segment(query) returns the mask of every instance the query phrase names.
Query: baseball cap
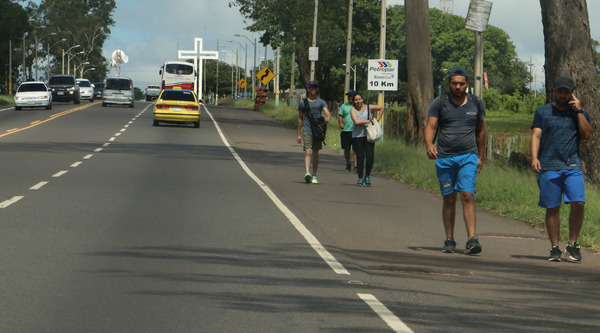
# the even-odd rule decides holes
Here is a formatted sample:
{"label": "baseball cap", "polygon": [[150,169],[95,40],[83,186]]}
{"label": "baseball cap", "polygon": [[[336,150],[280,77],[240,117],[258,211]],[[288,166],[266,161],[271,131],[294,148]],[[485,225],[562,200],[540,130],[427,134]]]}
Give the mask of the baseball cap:
{"label": "baseball cap", "polygon": [[353,90],[350,90],[345,94],[349,96],[354,96],[358,94],[357,91]]}
{"label": "baseball cap", "polygon": [[562,88],[566,88],[572,91],[574,88],[574,83],[572,79],[566,76],[560,76],[562,77],[558,77],[555,81],[554,88],[557,89]]}
{"label": "baseball cap", "polygon": [[317,81],[310,81],[308,84],[308,88],[317,87],[319,86]]}
{"label": "baseball cap", "polygon": [[449,79],[455,76],[465,76],[467,79],[468,81],[468,72],[464,67],[460,66],[455,66],[450,70],[448,78],[450,78]]}

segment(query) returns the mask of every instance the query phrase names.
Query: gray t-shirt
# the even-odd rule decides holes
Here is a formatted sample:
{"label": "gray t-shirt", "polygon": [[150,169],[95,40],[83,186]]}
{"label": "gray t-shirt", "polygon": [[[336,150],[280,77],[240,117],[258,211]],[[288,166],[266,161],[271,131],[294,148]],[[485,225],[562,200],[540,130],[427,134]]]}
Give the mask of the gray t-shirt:
{"label": "gray t-shirt", "polygon": [[[353,126],[352,137],[355,138],[366,137],[366,129],[365,125],[355,125]],[[357,111],[353,106],[351,110],[353,110],[357,115],[357,119],[360,120],[369,120],[369,117],[373,118],[372,117],[369,106],[367,105],[363,112]]]}
{"label": "gray t-shirt", "polygon": [[[322,110],[328,107],[325,101],[318,97],[315,101],[310,101],[308,100],[311,111],[315,119],[322,118]],[[303,132],[306,134],[312,134],[312,132],[309,120],[305,113],[303,120]],[[305,111],[304,101],[308,99],[304,99],[299,103],[298,110],[300,113],[304,113]]]}
{"label": "gray t-shirt", "polygon": [[[577,115],[573,109],[561,111],[549,103],[537,109],[534,116],[532,127],[539,127],[542,131],[538,156],[541,166],[541,170],[545,171],[550,170],[569,170],[581,168],[581,160],[579,152],[579,147],[581,138],[578,131],[578,124]],[[590,120],[588,112],[584,108],[584,114],[589,123]]]}
{"label": "gray t-shirt", "polygon": [[[439,130],[437,142],[438,158],[445,158],[463,155],[472,153],[477,154],[478,152],[476,138],[476,129],[478,121],[483,121],[485,114],[482,101],[476,95],[467,94],[467,103],[461,106],[455,104],[449,96],[444,105],[440,108],[440,97],[436,98],[432,104],[428,112],[428,116],[438,118],[438,124]],[[480,103],[481,107],[480,113],[475,103]],[[477,98],[477,102],[472,99]]]}

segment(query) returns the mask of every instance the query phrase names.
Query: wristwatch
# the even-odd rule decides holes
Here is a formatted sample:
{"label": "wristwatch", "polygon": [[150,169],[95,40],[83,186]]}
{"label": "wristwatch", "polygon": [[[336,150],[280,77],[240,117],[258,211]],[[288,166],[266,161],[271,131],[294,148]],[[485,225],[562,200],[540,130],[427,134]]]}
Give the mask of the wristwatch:
{"label": "wristwatch", "polygon": [[575,110],[575,111],[577,114],[582,113],[584,113],[584,111],[582,107],[580,110]]}

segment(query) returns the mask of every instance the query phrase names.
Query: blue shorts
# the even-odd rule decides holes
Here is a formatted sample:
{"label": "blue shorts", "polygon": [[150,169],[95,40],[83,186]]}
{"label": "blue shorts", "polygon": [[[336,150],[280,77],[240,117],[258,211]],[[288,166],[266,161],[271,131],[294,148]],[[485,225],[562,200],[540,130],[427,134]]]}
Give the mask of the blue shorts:
{"label": "blue shorts", "polygon": [[553,208],[558,207],[562,204],[563,196],[565,203],[576,202],[585,202],[585,190],[583,172],[581,169],[576,169],[572,170],[556,170],[542,171],[538,176],[538,186],[540,190],[539,206],[545,208]]}
{"label": "blue shorts", "polygon": [[445,158],[438,158],[435,163],[437,171],[437,175],[439,180],[441,193],[444,196],[451,194],[456,191],[461,192],[468,192],[474,194],[477,175],[478,163],[478,158],[477,154],[467,154],[463,155]]}

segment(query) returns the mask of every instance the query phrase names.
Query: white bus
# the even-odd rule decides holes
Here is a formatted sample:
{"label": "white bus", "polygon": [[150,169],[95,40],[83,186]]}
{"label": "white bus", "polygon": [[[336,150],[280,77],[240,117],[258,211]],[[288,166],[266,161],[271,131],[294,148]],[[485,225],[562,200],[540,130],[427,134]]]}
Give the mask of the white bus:
{"label": "white bus", "polygon": [[187,62],[175,61],[167,61],[161,68],[159,72],[162,81],[161,88],[164,89],[172,89],[176,87],[189,90],[195,91],[196,73],[193,64]]}

